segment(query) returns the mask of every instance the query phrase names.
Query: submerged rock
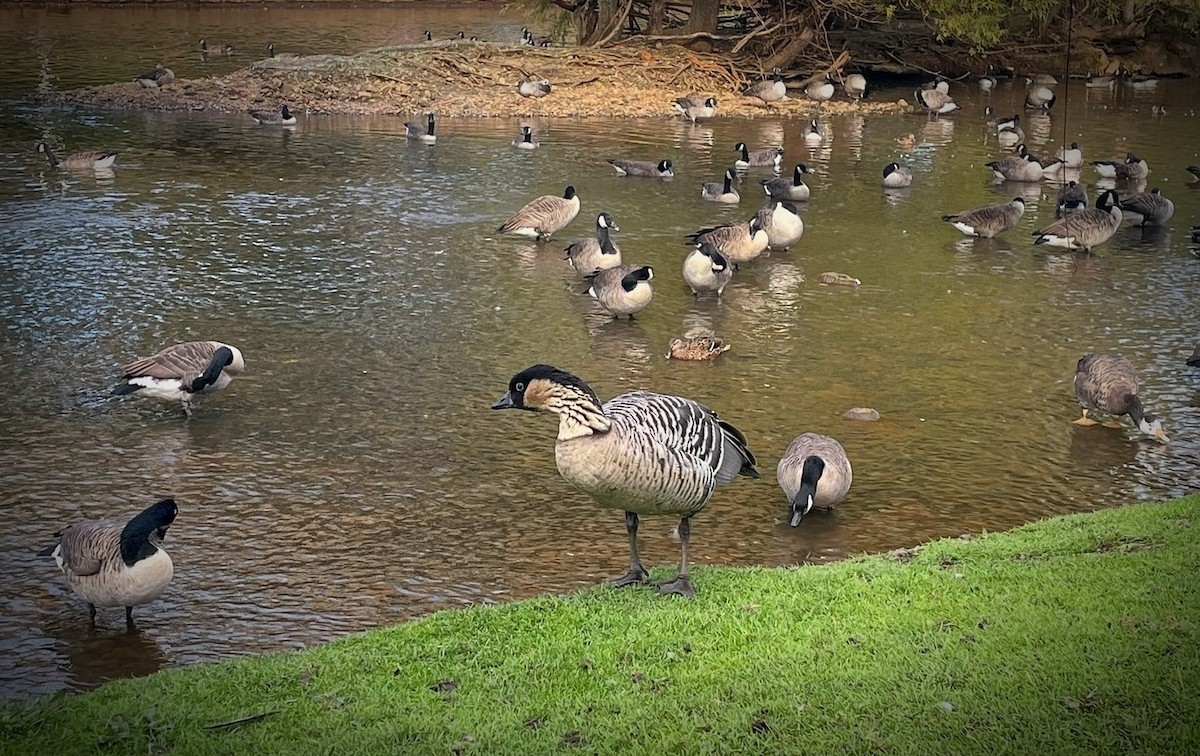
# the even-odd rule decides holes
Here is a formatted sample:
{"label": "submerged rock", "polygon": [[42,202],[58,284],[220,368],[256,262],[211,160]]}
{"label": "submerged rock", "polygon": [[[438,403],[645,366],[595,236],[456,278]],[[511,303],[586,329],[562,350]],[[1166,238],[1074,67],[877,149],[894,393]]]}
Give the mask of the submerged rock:
{"label": "submerged rock", "polygon": [[872,408],[862,407],[853,407],[842,414],[843,419],[862,421],[879,421],[882,415],[876,410]]}

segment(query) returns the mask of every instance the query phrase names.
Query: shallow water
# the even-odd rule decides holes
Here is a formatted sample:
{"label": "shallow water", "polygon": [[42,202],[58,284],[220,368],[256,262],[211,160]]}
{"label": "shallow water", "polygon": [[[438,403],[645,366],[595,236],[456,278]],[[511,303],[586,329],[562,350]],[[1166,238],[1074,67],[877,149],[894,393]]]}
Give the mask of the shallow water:
{"label": "shallow water", "polygon": [[[334,53],[398,41],[412,29],[517,36],[519,17],[425,15],[406,9],[337,10],[337,28],[303,10],[144,10],[79,12],[3,11],[1,58],[17,72],[0,113],[0,323],[0,522],[10,535],[0,549],[6,581],[0,618],[0,695],[18,697],[260,651],[295,648],[435,610],[587,586],[625,569],[626,541],[620,513],[596,509],[555,473],[552,418],[488,410],[517,369],[547,361],[582,375],[604,399],[633,387],[683,394],[708,403],[747,434],[764,477],[723,488],[694,526],[692,556],[697,564],[786,565],[908,546],[934,537],[1005,528],[1045,516],[1181,494],[1197,488],[1200,372],[1183,364],[1199,335],[1200,262],[1190,254],[1187,229],[1200,218],[1200,191],[1189,190],[1183,166],[1200,162],[1196,82],[1164,81],[1152,92],[1096,94],[1074,84],[1070,104],[1025,126],[1035,153],[1061,140],[1063,114],[1089,159],[1114,158],[1136,148],[1177,210],[1167,230],[1125,228],[1088,258],[1033,247],[1027,234],[1053,216],[1054,185],[1033,186],[1022,225],[997,240],[968,240],[939,220],[941,214],[1009,197],[1023,186],[994,186],[982,164],[1001,153],[978,115],[986,99],[965,84],[955,90],[965,110],[935,123],[918,116],[836,117],[825,145],[805,148],[797,121],[719,119],[697,128],[677,121],[535,121],[544,148],[527,154],[509,148],[519,120],[443,121],[438,146],[407,145],[397,118],[306,118],[294,129],[261,128],[242,116],[44,109],[24,93],[121,79],[152,60],[131,51],[140,40],[185,77],[195,37],[234,38],[261,11],[278,49]],[[753,213],[763,172],[748,173],[741,207],[715,207],[699,200],[699,183],[719,177],[737,141],[786,147],[786,159],[813,167],[806,236],[795,248],[743,266],[722,301],[691,298],[679,274],[686,232]],[[181,504],[167,543],[178,573],[165,597],[140,611],[141,632],[125,636],[119,609],[101,610],[100,630],[87,630],[86,609],[39,550],[64,523],[137,510],[168,494]],[[186,421],[178,407],[110,398],[118,366],[171,342],[217,337],[244,350],[248,371]],[[626,260],[655,265],[655,301],[636,321],[613,322],[596,310],[560,254],[567,240],[589,234],[600,209],[615,215]],[[1173,436],[1169,447],[1139,438],[1133,429],[1079,428],[1070,381],[1077,357],[1090,350],[1119,350],[1140,368],[1143,398]],[[792,437],[807,430],[839,437],[854,463],[855,483],[842,508],[787,529],[773,467]],[[529,198],[576,185],[584,212],[551,244],[496,238],[494,227]],[[111,177],[51,170],[31,149],[42,138],[64,151],[110,146],[122,151]],[[671,337],[711,329],[734,347],[712,365],[665,360]],[[603,161],[611,156],[674,160],[678,176],[669,182],[617,178]],[[673,520],[649,517],[642,526],[643,556],[653,566],[674,564]],[[912,190],[884,195],[880,168],[894,158],[914,167]],[[18,52],[45,38],[44,78],[30,75]],[[861,289],[819,287],[815,276],[832,269],[862,278]],[[1001,112],[1018,109],[1024,88],[1006,83],[989,97]],[[881,423],[849,423],[840,414],[860,404],[880,410]],[[917,144],[906,153],[894,140],[911,131]],[[96,13],[110,21],[107,34],[94,35]],[[1097,176],[1081,174],[1094,198]]]}

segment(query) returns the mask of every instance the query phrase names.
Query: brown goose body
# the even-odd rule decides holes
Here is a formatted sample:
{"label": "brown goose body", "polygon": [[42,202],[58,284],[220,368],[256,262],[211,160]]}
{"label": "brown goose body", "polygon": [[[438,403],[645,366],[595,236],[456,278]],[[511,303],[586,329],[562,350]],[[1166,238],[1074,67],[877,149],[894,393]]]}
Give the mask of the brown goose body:
{"label": "brown goose body", "polygon": [[118,154],[116,151],[97,150],[83,151],[70,154],[60,160],[45,142],[39,142],[36,147],[37,153],[44,154],[52,167],[61,167],[74,170],[85,169],[100,171],[105,171],[111,168]]}
{"label": "brown goose body", "polygon": [[1121,209],[1127,219],[1138,225],[1145,226],[1161,226],[1174,215],[1174,202],[1162,195],[1160,189],[1156,187],[1149,192],[1144,192],[1130,196],[1119,203]]}
{"label": "brown goose body", "polygon": [[241,374],[245,368],[243,356],[236,347],[217,341],[193,341],[171,345],[150,356],[121,367],[120,382],[114,390],[116,395],[140,394],[170,401],[180,401],[189,416],[193,399],[196,395],[222,390],[230,384],[235,376]]}
{"label": "brown goose body", "polygon": [[529,202],[497,228],[500,233],[508,233],[540,239],[546,238],[569,224],[578,214],[580,207],[580,201],[573,186],[568,186],[562,196],[544,195]]}
{"label": "brown goose body", "polygon": [[812,508],[831,509],[845,497],[852,484],[852,467],[842,445],[831,437],[814,433],[804,433],[793,440],[777,465],[777,480],[788,499],[790,508],[790,523],[794,528]]}
{"label": "brown goose body", "polygon": [[568,264],[583,276],[590,276],[601,270],[617,267],[622,263],[621,250],[611,239],[610,231],[620,230],[612,216],[606,212],[602,212],[597,218],[596,236],[577,240],[564,249]]}
{"label": "brown goose body", "polygon": [[956,228],[966,235],[987,238],[991,238],[1016,226],[1024,214],[1025,204],[1022,198],[1016,197],[1010,203],[987,205],[967,211],[943,216],[942,220],[951,223]]}
{"label": "brown goose body", "polygon": [[766,250],[769,242],[766,231],[762,227],[758,213],[746,223],[724,225],[701,230],[688,237],[696,243],[710,243],[715,247],[734,265],[755,259]]}
{"label": "brown goose body", "polygon": [[587,292],[613,317],[627,316],[631,319],[648,306],[654,296],[650,281],[653,277],[653,269],[649,266],[621,265],[599,271],[588,278],[590,286]]}
{"label": "brown goose body", "polygon": [[1156,437],[1163,442],[1169,441],[1159,420],[1145,411],[1138,395],[1138,380],[1136,370],[1127,359],[1119,355],[1095,353],[1089,353],[1078,359],[1074,379],[1074,390],[1079,403],[1083,409],[1083,417],[1078,424],[1091,424],[1087,416],[1089,411],[1099,411],[1114,417],[1127,415],[1142,432]]}
{"label": "brown goose body", "polygon": [[1089,208],[1068,215],[1035,232],[1035,244],[1045,244],[1073,249],[1089,250],[1111,238],[1120,226],[1122,213],[1117,203],[1119,199],[1114,191],[1108,190],[1097,197],[1095,208]]}

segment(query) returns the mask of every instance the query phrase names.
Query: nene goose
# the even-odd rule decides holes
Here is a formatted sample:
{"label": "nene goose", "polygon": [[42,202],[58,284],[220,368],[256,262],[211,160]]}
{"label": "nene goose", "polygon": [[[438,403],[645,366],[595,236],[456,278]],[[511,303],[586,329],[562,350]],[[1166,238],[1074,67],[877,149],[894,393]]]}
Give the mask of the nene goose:
{"label": "nene goose", "polygon": [[674,109],[691,120],[694,125],[698,119],[713,118],[717,104],[717,98],[694,94],[675,99],[672,104]]}
{"label": "nene goose", "polygon": [[1056,200],[1057,217],[1086,208],[1088,200],[1085,187],[1074,181],[1070,181],[1059,190]]}
{"label": "nene goose", "polygon": [[245,371],[245,365],[242,353],[236,347],[217,341],[194,341],[173,344],[148,357],[121,367],[120,383],[114,388],[113,394],[120,396],[134,394],[153,397],[168,401],[180,401],[186,414],[191,416],[193,400],[197,395],[222,390],[230,384],[234,377]]}
{"label": "nene goose", "polygon": [[613,268],[621,264],[622,260],[620,249],[611,240],[609,231],[620,230],[612,216],[606,212],[601,212],[596,219],[596,237],[576,240],[564,249],[567,262],[574,269],[584,276],[590,276],[601,270]]}
{"label": "nene goose", "polygon": [[590,286],[586,292],[599,303],[601,307],[615,318],[627,315],[630,320],[634,320],[634,315],[646,308],[652,299],[653,293],[650,282],[653,277],[653,269],[649,266],[622,265],[601,270],[588,277]]}
{"label": "nene goose", "polygon": [[88,604],[90,625],[95,628],[96,607],[125,606],[127,630],[134,632],[133,607],[149,603],[161,595],[173,577],[173,562],[160,544],[178,512],[175,501],[169,498],[160,501],[131,518],[104,519],[70,525],[55,535],[59,543],[40,552],[38,556],[52,556],[74,592]]}
{"label": "nene goose", "polygon": [[1025,201],[1020,197],[1015,197],[1010,203],[987,205],[967,211],[942,216],[942,220],[950,223],[965,235],[986,238],[991,238],[1016,226],[1025,212]]}
{"label": "nene goose", "polygon": [[817,119],[812,119],[808,128],[804,133],[804,141],[807,146],[816,146],[820,145],[824,138],[821,132],[820,125]]}
{"label": "nene goose", "polygon": [[527,125],[522,126],[520,134],[512,141],[512,145],[518,149],[529,150],[538,148],[539,143],[533,133],[532,127]]}
{"label": "nene goose", "polygon": [[770,199],[806,202],[810,197],[810,189],[803,181],[802,175],[808,172],[808,168],[803,164],[796,164],[792,179],[781,178],[765,179],[760,182]]}
{"label": "nene goose", "polygon": [[536,79],[532,77],[525,77],[519,81],[517,88],[520,95],[527,98],[540,98],[549,95],[553,89],[548,79]]}
{"label": "nene goose", "polygon": [[1031,87],[1026,93],[1025,106],[1028,109],[1048,111],[1052,108],[1056,100],[1056,95],[1052,90],[1045,86],[1036,85]]}
{"label": "nene goose", "polygon": [[735,161],[735,167],[742,169],[750,167],[773,167],[777,172],[780,168],[782,156],[784,151],[782,147],[763,149],[749,152],[747,145],[743,142],[738,142],[734,148],[734,152],[740,152],[740,156]]}
{"label": "nene goose", "polygon": [[1110,421],[1104,424],[1109,427],[1121,427],[1117,417],[1127,414],[1142,433],[1153,436],[1163,443],[1169,442],[1160,420],[1144,411],[1143,405],[1137,395],[1138,383],[1135,369],[1127,359],[1119,355],[1088,353],[1078,360],[1074,380],[1075,393],[1082,408],[1082,416],[1073,423],[1085,426],[1095,425],[1096,421],[1088,417],[1089,410],[1102,412],[1110,415]]}
{"label": "nene goose", "polygon": [[852,467],[841,444],[831,437],[813,433],[804,433],[793,440],[777,465],[777,481],[789,500],[790,527],[797,527],[803,516],[814,508],[831,509],[844,498],[852,483]]}
{"label": "nene goose", "polygon": [[697,361],[714,360],[722,353],[729,350],[731,346],[723,343],[722,339],[711,336],[699,336],[685,339],[677,338],[670,341],[667,359],[675,359],[687,361]]}
{"label": "nene goose", "polygon": [[499,233],[512,233],[541,240],[547,238],[570,223],[578,214],[580,207],[580,201],[573,186],[567,186],[562,197],[551,195],[544,195],[531,201],[497,228]]}
{"label": "nene goose", "polygon": [[672,162],[668,159],[664,159],[657,162],[647,161],[637,161],[617,159],[610,159],[606,161],[614,167],[618,175],[624,176],[660,178],[673,177]]}
{"label": "nene goose", "polygon": [[766,105],[774,102],[788,99],[785,85],[779,68],[774,68],[771,77],[752,85],[743,92],[744,95],[757,98]]}
{"label": "nene goose", "polygon": [[801,238],[804,232],[804,224],[795,205],[788,202],[775,202],[771,208],[760,209],[756,214],[768,238],[768,247],[772,249],[780,249],[787,250]]}
{"label": "nene goose", "polygon": [[278,110],[247,110],[248,114],[259,124],[270,125],[293,125],[297,123],[296,117],[291,112],[286,103]]}
{"label": "nene goose", "polygon": [[432,112],[427,112],[427,124],[424,126],[414,122],[405,122],[406,136],[407,140],[428,144],[435,144],[437,138],[435,132],[435,114]]}
{"label": "nene goose", "polygon": [[1092,163],[1101,177],[1114,179],[1139,181],[1147,178],[1149,171],[1147,162],[1132,153],[1127,153],[1125,161],[1093,161]]}
{"label": "nene goose", "polygon": [[140,74],[135,78],[136,82],[147,88],[158,88],[174,80],[175,76],[173,70],[165,67],[160,63],[155,68]]}
{"label": "nene goose", "polygon": [[833,81],[832,75],[826,74],[825,78],[821,81],[813,82],[806,86],[804,91],[807,98],[818,103],[823,103],[831,100],[835,92],[835,87]]}
{"label": "nene goose", "polygon": [[1069,148],[1058,150],[1055,156],[1058,159],[1068,168],[1076,169],[1081,167],[1083,162],[1083,154],[1080,145],[1076,142],[1072,142]]}
{"label": "nene goose", "polygon": [[1161,226],[1172,217],[1174,210],[1174,205],[1172,201],[1161,194],[1160,189],[1156,187],[1149,192],[1145,192],[1133,195],[1120,202],[1119,205],[1126,219],[1139,226]]}
{"label": "nene goose", "polygon": [[760,216],[757,212],[747,223],[724,225],[703,229],[688,236],[695,243],[708,242],[717,248],[733,265],[737,271],[739,263],[752,260],[759,256],[768,247],[768,237],[762,226]]}
{"label": "nene goose", "polygon": [[894,162],[884,165],[882,177],[882,185],[886,188],[902,188],[911,186],[913,180],[911,169]]}
{"label": "nene goose", "polygon": [[991,168],[996,179],[1018,182],[1040,182],[1044,176],[1044,169],[1035,157],[1024,152],[1022,144],[1019,148],[1022,154],[1011,155],[999,161],[991,161],[985,166]]}
{"label": "nene goose", "polygon": [[1036,238],[1034,243],[1087,251],[1105,242],[1115,234],[1122,220],[1122,212],[1118,204],[1119,200],[1116,192],[1108,189],[1097,197],[1095,208],[1089,208],[1067,215],[1033,234]]}
{"label": "nene goose", "polygon": [[600,507],[624,510],[630,549],[629,571],[609,584],[618,587],[647,583],[649,577],[639,557],[637,535],[640,515],[680,514],[678,533],[681,543],[680,569],[676,578],[657,585],[659,594],[695,595],[689,576],[688,553],[691,519],[705,507],[716,486],[730,483],[739,475],[757,479],[755,460],[742,433],[706,406],[685,398],[640,391],[619,395],[602,406],[595,392],[579,378],[549,365],[534,365],[513,376],[506,392],[491,408],[554,412],[560,419],[554,459],[561,476],[574,487],[592,497]]}
{"label": "nene goose", "polygon": [[867,81],[863,75],[859,74],[852,74],[843,79],[843,88],[845,93],[850,99],[859,100],[864,98],[867,87]]}
{"label": "nene goose", "polygon": [[950,95],[939,88],[932,89],[920,89],[915,91],[915,98],[919,106],[935,116],[953,111],[959,107]]}
{"label": "nene goose", "polygon": [[701,242],[686,256],[683,266],[683,278],[692,291],[693,296],[698,296],[703,291],[715,291],[719,298],[732,278],[733,272],[730,262],[711,242]]}
{"label": "nene goose", "polygon": [[51,167],[63,167],[69,169],[91,169],[97,171],[106,171],[112,167],[119,152],[113,151],[105,151],[101,150],[83,151],[68,155],[60,161],[48,145],[44,142],[39,142],[36,146],[37,153],[45,155]]}
{"label": "nene goose", "polygon": [[733,169],[725,171],[723,183],[707,182],[703,184],[701,195],[704,200],[728,204],[735,204],[740,202],[740,195],[733,187],[734,176]]}

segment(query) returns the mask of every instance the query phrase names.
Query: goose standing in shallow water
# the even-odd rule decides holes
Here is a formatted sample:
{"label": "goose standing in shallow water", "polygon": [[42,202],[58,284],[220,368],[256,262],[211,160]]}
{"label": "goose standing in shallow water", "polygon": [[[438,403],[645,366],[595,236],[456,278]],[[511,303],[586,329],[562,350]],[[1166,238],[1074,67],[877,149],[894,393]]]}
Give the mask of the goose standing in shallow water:
{"label": "goose standing in shallow water", "polygon": [[1111,416],[1111,421],[1104,424],[1110,427],[1121,427],[1117,418],[1127,414],[1142,433],[1153,436],[1165,444],[1170,440],[1162,428],[1161,421],[1145,411],[1137,395],[1138,385],[1136,370],[1126,358],[1118,355],[1090,353],[1078,359],[1074,380],[1074,389],[1083,413],[1074,423],[1085,426],[1095,425],[1096,421],[1088,417],[1089,410],[1102,412]]}
{"label": "goose standing in shallow water", "polygon": [[653,269],[649,266],[622,265],[601,270],[588,277],[590,286],[586,293],[596,300],[602,308],[615,318],[619,318],[624,315],[633,321],[634,315],[645,309],[653,298],[653,291],[649,282],[653,277]]}
{"label": "goose standing in shallow water", "polygon": [[640,559],[637,538],[640,515],[672,514],[682,516],[677,530],[681,541],[680,570],[675,579],[658,585],[659,594],[695,595],[690,579],[688,557],[691,518],[704,509],[717,486],[730,483],[738,476],[759,477],[744,435],[706,406],[686,398],[639,391],[620,395],[601,405],[596,393],[580,378],[548,365],[534,365],[512,376],[507,391],[491,408],[554,412],[560,421],[555,450],[556,468],[567,482],[593,499],[600,507],[624,510],[630,549],[629,571],[609,585],[619,587],[648,583],[648,574]]}
{"label": "goose standing in shallow water", "polygon": [[60,160],[57,157],[45,142],[39,142],[36,146],[37,153],[45,155],[51,167],[57,167],[61,166],[68,169],[91,169],[97,171],[105,171],[111,168],[119,152],[113,151],[95,150],[73,153]]}
{"label": "goose standing in shallow water", "polygon": [[622,262],[621,251],[611,240],[610,231],[619,230],[613,217],[608,212],[601,212],[596,219],[596,237],[577,240],[564,249],[568,264],[582,275],[586,277],[594,274],[598,271],[619,266]]}
{"label": "goose standing in shallow water", "polygon": [[1069,214],[1038,231],[1033,232],[1035,238],[1035,245],[1043,244],[1087,251],[1111,238],[1120,226],[1122,214],[1117,193],[1111,189],[1100,194],[1097,198],[1095,208],[1090,208]]}
{"label": "goose standing in shallow water", "polygon": [[803,164],[795,164],[792,180],[781,177],[761,180],[764,190],[769,197],[775,200],[782,200],[806,202],[810,199],[810,188],[804,183],[802,175],[808,172],[808,168]]}
{"label": "goose standing in shallow water", "polygon": [[882,185],[886,188],[903,188],[911,186],[912,182],[912,171],[907,167],[901,166],[897,163],[893,162],[886,165],[883,170]]}
{"label": "goose standing in shallow water", "polygon": [[959,107],[952,97],[948,93],[948,87],[945,92],[940,86],[930,89],[920,89],[915,91],[915,98],[919,106],[926,110],[930,114],[936,116],[954,111]]}
{"label": "goose standing in shallow water", "polygon": [[672,162],[668,159],[664,159],[657,162],[649,161],[638,161],[618,159],[610,159],[606,161],[614,167],[618,175],[623,176],[662,178],[673,177]]}
{"label": "goose standing in shallow water", "polygon": [[757,212],[747,223],[729,224],[703,229],[687,236],[694,243],[708,242],[718,249],[734,266],[735,271],[741,262],[746,262],[755,259],[766,250],[769,242],[767,234],[762,225],[759,214]]}
{"label": "goose standing in shallow water", "polygon": [[1171,200],[1162,195],[1160,188],[1156,187],[1149,192],[1145,192],[1133,195],[1118,203],[1126,219],[1139,226],[1161,226],[1173,216],[1174,205]]}
{"label": "goose standing in shallow water", "polygon": [[831,437],[813,433],[804,433],[793,440],[777,465],[777,481],[789,500],[789,525],[796,528],[803,516],[814,508],[831,509],[844,498],[852,484],[852,468],[842,445]]}
{"label": "goose standing in shallow water", "polygon": [[120,382],[112,392],[119,396],[134,394],[153,397],[168,401],[180,401],[186,414],[191,416],[193,401],[198,395],[223,390],[246,368],[242,354],[236,347],[217,341],[192,341],[171,345],[150,356],[121,367]]}
{"label": "goose standing in shallow water", "polygon": [[133,517],[98,520],[71,525],[55,535],[59,540],[56,545],[39,552],[39,556],[52,556],[75,593],[88,604],[90,626],[95,627],[96,607],[125,606],[127,630],[134,631],[133,607],[149,603],[161,595],[173,577],[173,562],[161,544],[169,527],[178,515],[175,500],[169,498],[160,501]]}
{"label": "goose standing in shallow water", "polygon": [[688,96],[675,99],[672,104],[674,109],[689,119],[694,124],[700,119],[708,119],[713,117],[717,103],[716,98],[693,94]]}
{"label": "goose standing in shallow water", "polygon": [[728,169],[724,175],[723,183],[707,182],[703,184],[701,195],[704,200],[728,204],[736,204],[740,202],[740,195],[733,187],[734,176],[733,169]]}
{"label": "goose standing in shallow water", "polygon": [[573,186],[568,186],[561,197],[550,195],[544,195],[529,202],[497,228],[499,233],[511,233],[541,240],[547,238],[570,223],[578,214],[580,207],[580,201]]}
{"label": "goose standing in shallow water", "polygon": [[538,148],[539,143],[533,133],[532,127],[526,125],[521,127],[521,133],[512,141],[512,145],[518,149],[527,150],[532,150]]}
{"label": "goose standing in shallow water", "polygon": [[1025,201],[1020,197],[1015,197],[1011,202],[1004,204],[993,204],[958,213],[941,216],[942,220],[951,224],[966,235],[987,238],[991,238],[1016,226],[1025,212]]}
{"label": "goose standing in shallow water", "polygon": [[404,124],[406,131],[406,139],[427,144],[435,144],[437,138],[435,132],[435,114],[432,112],[427,112],[427,122],[425,126],[414,122],[405,122]]}
{"label": "goose standing in shallow water", "polygon": [[750,151],[744,142],[738,142],[733,151],[742,153],[735,161],[735,167],[741,169],[751,167],[771,167],[778,172],[781,166],[782,156],[784,151],[782,147],[772,148]]}
{"label": "goose standing in shallow water", "polygon": [[291,113],[287,104],[283,104],[279,110],[247,110],[248,114],[257,122],[264,125],[295,125],[297,122],[295,115]]}
{"label": "goose standing in shallow water", "polygon": [[1074,181],[1070,181],[1058,191],[1056,202],[1056,209],[1057,217],[1061,217],[1069,213],[1081,210],[1086,208],[1088,200],[1085,187]]}
{"label": "goose standing in shallow water", "polygon": [[786,88],[779,68],[774,68],[770,78],[756,83],[752,85],[744,91],[744,95],[756,98],[765,105],[769,105],[774,102],[788,99]]}
{"label": "goose standing in shallow water", "polygon": [[767,235],[769,248],[787,250],[803,236],[804,230],[804,224],[796,206],[789,202],[774,202],[770,208],[760,209],[757,214],[759,221]]}
{"label": "goose standing in shallow water", "polygon": [[719,298],[732,278],[733,271],[730,262],[714,245],[708,242],[696,243],[694,250],[686,256],[683,267],[683,278],[691,289],[693,296],[698,296],[703,291],[715,291]]}

